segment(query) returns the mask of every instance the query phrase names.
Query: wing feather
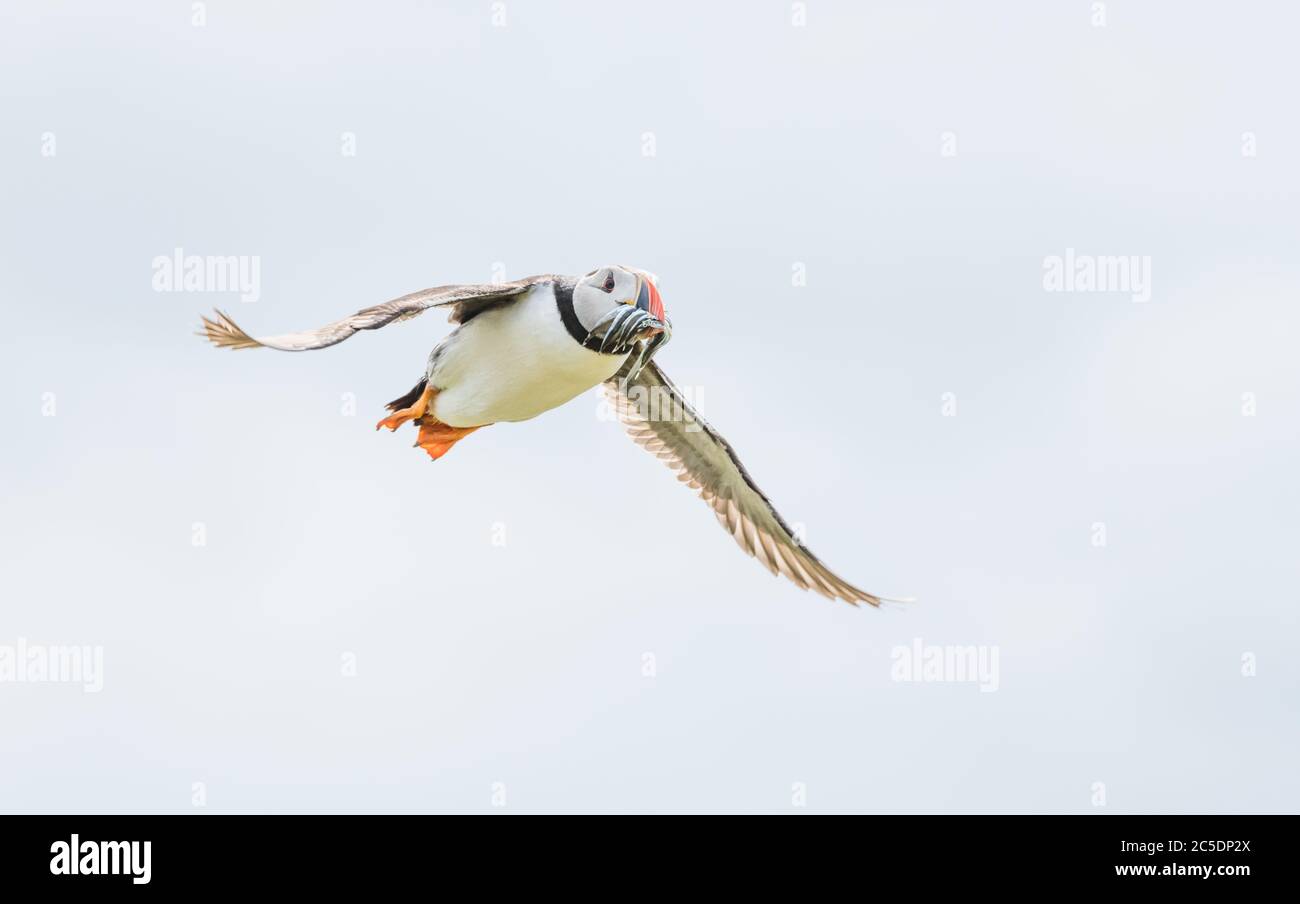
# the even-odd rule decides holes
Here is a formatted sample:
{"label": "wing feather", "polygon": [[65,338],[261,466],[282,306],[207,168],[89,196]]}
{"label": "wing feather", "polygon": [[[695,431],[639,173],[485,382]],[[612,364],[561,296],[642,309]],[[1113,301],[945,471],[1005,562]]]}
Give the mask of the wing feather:
{"label": "wing feather", "polygon": [[864,602],[877,607],[883,598],[863,591],[838,577],[795,537],[791,529],[751,478],[727,441],[700,417],[653,360],[628,384],[622,372],[603,385],[606,397],[633,439],[677,473],[678,480],[696,489],[740,548],[775,574],[782,574],[798,587],[855,605]]}
{"label": "wing feather", "polygon": [[347,317],[313,330],[265,337],[252,337],[223,312],[217,310],[212,318],[202,317],[202,331],[197,333],[219,347],[237,349],[264,347],[285,351],[304,351],[329,347],[345,340],[362,330],[375,330],[394,322],[412,318],[433,307],[451,307],[449,321],[460,324],[486,309],[515,300],[534,286],[558,278],[552,275],[540,275],[508,283],[452,285],[430,288],[361,310]]}

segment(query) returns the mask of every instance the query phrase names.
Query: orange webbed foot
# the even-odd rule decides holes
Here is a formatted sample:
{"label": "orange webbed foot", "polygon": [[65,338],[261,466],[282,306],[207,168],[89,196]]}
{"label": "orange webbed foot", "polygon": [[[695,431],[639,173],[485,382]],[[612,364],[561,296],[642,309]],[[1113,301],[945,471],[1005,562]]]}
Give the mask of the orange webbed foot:
{"label": "orange webbed foot", "polygon": [[391,431],[395,431],[405,423],[415,418],[417,415],[413,414],[410,409],[403,409],[389,416],[382,419],[376,424],[376,430],[387,426]]}
{"label": "orange webbed foot", "polygon": [[410,397],[409,396],[389,405],[392,414],[380,420],[376,426],[376,430],[386,427],[395,432],[399,427],[409,421],[422,419],[429,410],[431,402],[437,393],[436,389],[427,383],[411,407],[397,408],[393,407]]}
{"label": "orange webbed foot", "polygon": [[419,436],[415,445],[420,448],[424,449],[431,459],[436,461],[461,439],[480,428],[478,427],[459,428],[436,422],[423,422],[420,427]]}

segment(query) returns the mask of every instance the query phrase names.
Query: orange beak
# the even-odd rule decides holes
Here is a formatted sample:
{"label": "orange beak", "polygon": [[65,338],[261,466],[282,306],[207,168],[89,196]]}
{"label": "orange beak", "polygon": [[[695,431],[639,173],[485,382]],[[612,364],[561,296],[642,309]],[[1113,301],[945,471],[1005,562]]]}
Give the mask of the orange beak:
{"label": "orange beak", "polygon": [[639,283],[636,307],[648,313],[662,323],[665,319],[665,311],[662,299],[655,285],[647,277],[638,277]]}

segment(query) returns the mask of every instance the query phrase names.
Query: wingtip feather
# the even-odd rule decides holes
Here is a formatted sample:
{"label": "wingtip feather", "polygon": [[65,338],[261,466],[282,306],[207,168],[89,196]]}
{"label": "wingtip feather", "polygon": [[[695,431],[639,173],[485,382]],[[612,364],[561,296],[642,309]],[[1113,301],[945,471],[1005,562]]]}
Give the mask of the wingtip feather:
{"label": "wingtip feather", "polygon": [[214,309],[214,318],[200,315],[203,326],[202,332],[196,333],[219,348],[243,349],[258,347],[262,344],[247,334],[229,316],[219,309]]}

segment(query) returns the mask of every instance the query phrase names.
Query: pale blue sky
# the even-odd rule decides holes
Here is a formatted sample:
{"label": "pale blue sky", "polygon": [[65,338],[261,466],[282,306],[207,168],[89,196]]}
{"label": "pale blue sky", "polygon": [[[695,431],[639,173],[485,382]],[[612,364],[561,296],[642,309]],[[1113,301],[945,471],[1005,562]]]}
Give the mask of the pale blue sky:
{"label": "pale blue sky", "polygon": [[[4,307],[0,642],[102,645],[104,690],[0,682],[0,811],[190,811],[197,781],[211,811],[491,811],[494,784],[506,787],[506,811],[791,811],[801,782],[808,812],[1295,812],[1300,806],[1296,579],[1300,130],[1294,112],[1296,12],[1280,4],[1109,3],[1100,28],[1088,3],[808,3],[807,27],[792,28],[790,3],[505,3],[506,27],[493,27],[494,4],[209,2],[200,28],[188,3],[9,3],[0,35],[0,291]],[[372,424],[414,382],[447,325],[435,314],[310,355],[215,351],[190,334],[201,313],[220,305],[255,333],[306,328],[427,285],[590,269],[620,261],[656,272],[677,334],[660,358],[823,559],[865,589],[918,602],[862,612],[798,591],[739,554],[705,507],[582,398],[533,422],[481,430],[436,464]],[[260,258],[261,298],[151,291],[151,260],[174,250]],[[1044,292],[1043,260],[1069,250],[1150,258],[1153,297]],[[999,685],[891,682],[891,648],[923,642],[997,647]]]}

